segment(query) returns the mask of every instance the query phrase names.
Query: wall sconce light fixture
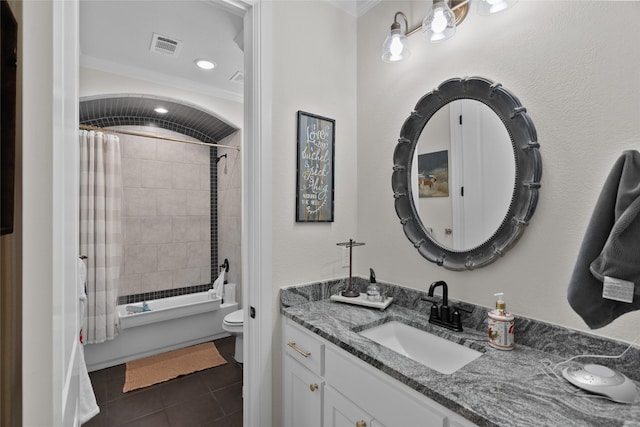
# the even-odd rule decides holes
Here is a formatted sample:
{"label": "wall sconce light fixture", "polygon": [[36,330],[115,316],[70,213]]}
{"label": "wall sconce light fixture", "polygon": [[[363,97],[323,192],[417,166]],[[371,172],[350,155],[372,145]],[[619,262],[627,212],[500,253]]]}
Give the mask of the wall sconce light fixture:
{"label": "wall sconce light fixture", "polygon": [[[433,6],[430,12],[424,19],[421,25],[409,30],[407,16],[401,11],[396,12],[390,31],[382,46],[382,60],[386,62],[395,62],[403,60],[410,56],[410,51],[408,47],[407,38],[420,30],[422,31],[424,38],[432,42],[439,42],[449,39],[455,34],[457,26],[465,19],[469,11],[471,0],[433,0]],[[478,1],[477,12],[482,15],[490,15],[505,10],[515,4],[518,0],[473,0]],[[405,28],[404,33],[398,20],[399,16],[404,20]]]}

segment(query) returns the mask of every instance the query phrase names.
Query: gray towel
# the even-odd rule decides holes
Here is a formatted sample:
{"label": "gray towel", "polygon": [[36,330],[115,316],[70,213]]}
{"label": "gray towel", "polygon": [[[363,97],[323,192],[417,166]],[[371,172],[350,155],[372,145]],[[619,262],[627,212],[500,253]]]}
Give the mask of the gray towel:
{"label": "gray towel", "polygon": [[[624,152],[614,165],[604,184],[585,234],[568,288],[568,302],[591,329],[596,329],[607,325],[623,314],[640,309],[640,152],[631,150]],[[604,276],[620,279],[634,283],[634,295],[632,303],[621,302],[602,298]]]}

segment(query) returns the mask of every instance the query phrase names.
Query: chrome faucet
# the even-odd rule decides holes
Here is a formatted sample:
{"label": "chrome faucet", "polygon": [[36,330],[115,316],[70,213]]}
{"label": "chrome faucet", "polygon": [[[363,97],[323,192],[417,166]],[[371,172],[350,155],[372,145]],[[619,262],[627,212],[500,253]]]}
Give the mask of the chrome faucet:
{"label": "chrome faucet", "polygon": [[[454,331],[462,331],[461,317],[458,309],[454,307],[453,313],[450,313],[450,308],[448,305],[448,285],[443,281],[432,282],[429,288],[427,298],[421,298],[424,300],[433,302],[430,311],[429,323],[444,327]],[[442,286],[442,300],[439,308],[437,304],[437,299],[434,298],[434,292],[436,288]]]}

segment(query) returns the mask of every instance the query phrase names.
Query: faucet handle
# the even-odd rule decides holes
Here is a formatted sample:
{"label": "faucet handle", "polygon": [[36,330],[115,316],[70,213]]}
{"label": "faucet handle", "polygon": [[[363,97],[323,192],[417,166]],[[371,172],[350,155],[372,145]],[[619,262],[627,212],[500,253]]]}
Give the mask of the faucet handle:
{"label": "faucet handle", "polygon": [[440,299],[439,298],[427,296],[428,297],[421,297],[420,299],[423,301],[428,301],[434,303],[434,304],[440,301]]}
{"label": "faucet handle", "polygon": [[457,306],[456,308],[455,306],[452,316],[452,318],[451,322],[454,327],[459,328],[461,328],[458,330],[462,331],[462,329],[461,316]]}
{"label": "faucet handle", "polygon": [[436,320],[440,319],[440,315],[438,307],[436,303],[434,303],[431,307],[430,311],[430,315],[429,320]]}

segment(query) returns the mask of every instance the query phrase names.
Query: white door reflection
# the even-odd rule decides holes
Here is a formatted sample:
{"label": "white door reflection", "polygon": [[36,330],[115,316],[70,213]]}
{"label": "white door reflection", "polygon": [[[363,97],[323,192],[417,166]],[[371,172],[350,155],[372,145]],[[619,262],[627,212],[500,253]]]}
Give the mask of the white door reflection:
{"label": "white door reflection", "polygon": [[[412,165],[412,187],[415,205],[425,228],[431,237],[445,248],[460,251],[473,249],[488,240],[499,228],[506,216],[513,196],[515,181],[515,157],[510,137],[502,121],[487,105],[475,100],[464,99],[454,101],[446,105],[433,115],[420,135]],[[432,170],[420,170],[417,157],[427,154],[437,158],[444,151],[448,152],[446,170],[439,166]],[[430,185],[428,196],[420,197],[420,189],[426,185]]]}

